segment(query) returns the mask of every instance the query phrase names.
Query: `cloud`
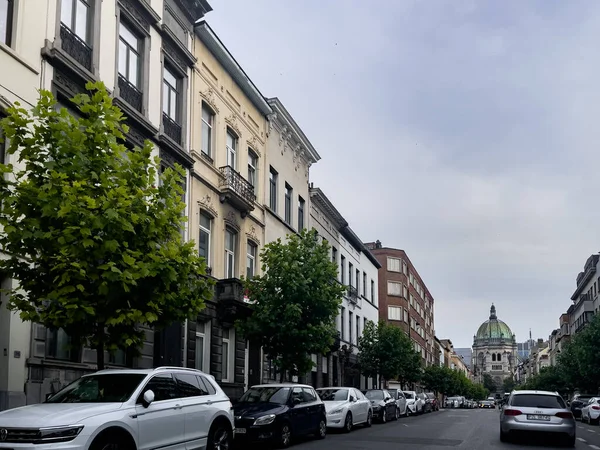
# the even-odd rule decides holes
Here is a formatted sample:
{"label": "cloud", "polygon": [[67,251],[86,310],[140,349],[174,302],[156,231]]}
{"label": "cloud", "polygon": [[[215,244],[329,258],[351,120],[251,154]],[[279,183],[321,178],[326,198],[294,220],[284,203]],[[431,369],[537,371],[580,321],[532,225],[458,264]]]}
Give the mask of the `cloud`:
{"label": "cloud", "polygon": [[576,277],[590,253],[596,252],[600,211],[597,205],[600,129],[600,91],[597,79],[600,67],[596,49],[600,36],[600,4],[593,1],[561,2],[427,1],[324,2],[315,0],[299,2],[229,0],[214,7],[207,19],[264,94],[280,98],[324,158],[312,168],[311,180],[322,187],[361,238],[405,249],[435,298],[437,337],[450,338],[457,347],[469,346],[479,324],[488,318],[491,301],[496,304],[499,317],[510,325],[520,341],[527,339],[531,327],[534,337],[546,337],[558,324],[558,316],[568,308]]}

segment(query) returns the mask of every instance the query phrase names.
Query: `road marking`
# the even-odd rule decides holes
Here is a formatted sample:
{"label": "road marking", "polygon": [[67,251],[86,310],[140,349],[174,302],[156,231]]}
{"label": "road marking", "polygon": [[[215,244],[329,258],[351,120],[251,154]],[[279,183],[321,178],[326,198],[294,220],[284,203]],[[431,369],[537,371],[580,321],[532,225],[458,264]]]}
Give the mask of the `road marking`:
{"label": "road marking", "polygon": [[584,443],[586,443],[588,442],[584,439],[579,437],[576,439]]}
{"label": "road marking", "polygon": [[600,450],[600,447],[597,446],[592,444],[588,444],[590,448],[594,449],[595,450]]}
{"label": "road marking", "polygon": [[594,433],[596,433],[596,431],[591,429],[587,429],[587,431]]}

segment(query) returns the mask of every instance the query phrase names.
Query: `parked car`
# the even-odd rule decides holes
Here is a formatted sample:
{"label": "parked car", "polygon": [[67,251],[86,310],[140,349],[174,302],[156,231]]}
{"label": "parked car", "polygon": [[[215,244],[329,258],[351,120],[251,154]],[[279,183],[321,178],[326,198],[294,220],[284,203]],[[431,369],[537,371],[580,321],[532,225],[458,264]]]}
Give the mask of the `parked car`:
{"label": "parked car", "polygon": [[461,398],[459,397],[447,397],[446,400],[446,408],[459,408],[461,403]]}
{"label": "parked car", "polygon": [[396,401],[392,396],[388,390],[382,389],[373,389],[364,391],[364,395],[371,403],[373,414],[373,418],[378,420],[384,423],[391,419],[395,420],[399,418],[399,413],[396,406]]}
{"label": "parked car", "polygon": [[570,448],[576,445],[576,423],[573,415],[560,395],[556,392],[523,390],[513,392],[504,408],[500,411],[500,440],[505,443],[516,433],[550,433],[564,436]]}
{"label": "parked car", "polygon": [[493,401],[487,400],[485,400],[480,402],[480,407],[486,409],[495,409],[495,404]]}
{"label": "parked car", "polygon": [[197,370],[167,367],[160,367],[155,369],[141,370],[104,370],[81,377],[41,403],[0,412],[0,440],[3,447],[18,448],[58,448],[68,448],[72,450],[119,448],[163,448],[181,445],[182,440],[194,448],[206,448],[211,450],[225,448],[232,443],[234,419],[230,400],[211,376]]}
{"label": "parked car", "polygon": [[434,393],[426,393],[427,401],[428,402],[431,404],[431,410],[434,411],[438,411],[439,409],[439,403],[437,398]]}
{"label": "parked car", "polygon": [[581,411],[581,420],[590,424],[594,424],[598,425],[600,422],[600,397],[592,397],[583,407]]}
{"label": "parked car", "polygon": [[572,399],[570,403],[570,409],[576,419],[581,417],[581,411],[584,405],[588,403],[593,396],[586,394],[576,394]]}
{"label": "parked car", "polygon": [[432,405],[428,400],[429,400],[426,394],[424,393],[419,393],[418,392],[417,397],[422,403],[422,413],[428,413],[432,411],[433,410]]}
{"label": "parked car", "polygon": [[398,389],[389,389],[389,391],[392,396],[396,401],[396,403],[400,416],[404,416],[408,415],[407,401],[402,390]]}
{"label": "parked car", "polygon": [[325,405],[311,386],[300,384],[270,384],[253,386],[244,393],[238,402],[234,404],[235,426],[235,439],[246,443],[257,442],[273,442],[282,447],[288,447],[294,438],[301,435],[313,434],[318,438],[323,440],[326,436],[327,422]]}
{"label": "parked car", "polygon": [[413,414],[421,414],[423,411],[424,402],[418,397],[416,391],[403,391],[407,402],[407,411],[408,415]]}
{"label": "parked car", "polygon": [[369,428],[372,423],[373,413],[371,403],[359,390],[349,387],[325,388],[317,389],[317,393],[323,402],[327,413],[327,427],[336,428],[343,428],[345,432],[350,432],[355,425],[362,424]]}

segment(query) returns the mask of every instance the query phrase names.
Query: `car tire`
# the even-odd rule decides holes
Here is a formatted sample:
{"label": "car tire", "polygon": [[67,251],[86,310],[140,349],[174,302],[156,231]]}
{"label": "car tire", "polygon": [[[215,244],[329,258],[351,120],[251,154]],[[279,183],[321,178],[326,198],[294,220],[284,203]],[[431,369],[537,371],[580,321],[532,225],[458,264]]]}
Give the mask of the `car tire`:
{"label": "car tire", "polygon": [[118,435],[113,435],[105,434],[101,435],[94,440],[90,446],[90,450],[102,450],[106,449],[115,450],[134,450],[127,442]]}
{"label": "car tire", "polygon": [[500,430],[500,441],[503,442],[509,442],[509,437],[507,433],[505,433],[501,428]]}
{"label": "car tire", "polygon": [[365,427],[371,427],[372,425],[372,412],[369,410],[367,418],[367,421],[365,423]]}
{"label": "car tire", "polygon": [[590,419],[589,421],[590,425],[599,425],[600,421],[600,418],[596,419]]}
{"label": "car tire", "polygon": [[318,427],[316,431],[315,435],[317,439],[325,439],[327,432],[326,419],[325,417],[321,417]]}
{"label": "car tire", "polygon": [[207,444],[207,450],[228,450],[232,448],[232,432],[230,427],[221,422],[217,422],[212,425],[208,435]]}
{"label": "car tire", "polygon": [[353,426],[352,415],[349,411],[346,415],[344,423],[344,432],[346,433],[348,433],[353,430],[352,429]]}
{"label": "car tire", "polygon": [[291,445],[292,437],[292,431],[291,426],[287,421],[281,424],[279,431],[279,437],[278,448],[287,448]]}
{"label": "car tire", "polygon": [[575,435],[571,437],[568,437],[566,442],[566,446],[571,448],[576,446],[576,437]]}
{"label": "car tire", "polygon": [[381,420],[382,423],[387,423],[387,410],[384,408],[382,413]]}

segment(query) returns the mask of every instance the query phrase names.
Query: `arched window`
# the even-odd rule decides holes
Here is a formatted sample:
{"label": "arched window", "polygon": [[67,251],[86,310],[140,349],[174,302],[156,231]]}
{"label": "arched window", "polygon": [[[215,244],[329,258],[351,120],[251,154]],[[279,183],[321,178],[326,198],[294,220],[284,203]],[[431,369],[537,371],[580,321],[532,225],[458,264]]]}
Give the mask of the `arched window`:
{"label": "arched window", "polygon": [[502,356],[499,352],[497,355],[497,361],[502,361]]}
{"label": "arched window", "polygon": [[492,354],[492,361],[495,362],[496,360],[496,354]]}

